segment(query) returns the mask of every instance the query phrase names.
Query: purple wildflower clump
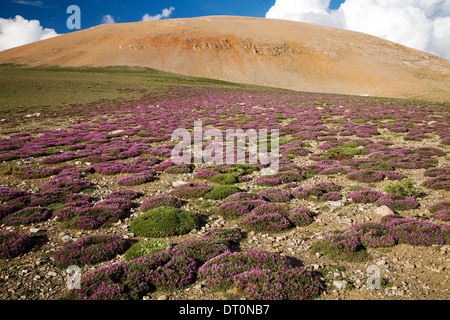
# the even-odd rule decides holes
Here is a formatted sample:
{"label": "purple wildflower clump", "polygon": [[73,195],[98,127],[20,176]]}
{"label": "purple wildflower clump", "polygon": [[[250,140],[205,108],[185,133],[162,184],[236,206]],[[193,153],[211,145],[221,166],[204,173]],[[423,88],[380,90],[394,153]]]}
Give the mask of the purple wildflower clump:
{"label": "purple wildflower clump", "polygon": [[394,236],[391,230],[382,223],[376,222],[369,222],[367,223],[362,223],[354,225],[347,230],[344,234],[350,234],[358,237],[363,245],[370,248],[387,247],[393,246],[397,244],[397,240]]}
{"label": "purple wildflower clump", "polygon": [[83,209],[90,207],[91,206],[68,206],[63,208],[62,208],[53,213],[51,219],[53,219],[57,221],[68,221],[70,220],[79,214],[82,210]]}
{"label": "purple wildflower clump", "polygon": [[397,239],[398,243],[409,244],[415,246],[427,246],[448,244],[450,241],[450,229],[443,227],[438,224],[427,221],[423,221],[391,215],[382,218],[381,222],[385,224],[392,232],[393,236]]}
{"label": "purple wildflower clump", "polygon": [[55,164],[72,160],[77,158],[80,156],[70,152],[65,152],[67,153],[63,153],[55,155],[51,157],[46,158],[41,161],[42,164]]}
{"label": "purple wildflower clump", "polygon": [[281,178],[273,177],[268,177],[262,176],[264,177],[259,177],[256,179],[255,180],[255,184],[263,186],[277,186],[283,184],[282,180]]}
{"label": "purple wildflower clump", "polygon": [[114,206],[108,206],[103,206],[92,207],[82,208],[71,208],[72,210],[63,211],[62,213],[58,211],[55,215],[59,221],[63,221],[63,227],[90,230],[98,229],[102,225],[116,222],[124,216],[124,211]]}
{"label": "purple wildflower clump", "polygon": [[134,186],[144,184],[156,180],[156,178],[152,172],[141,172],[143,173],[139,173],[126,176],[118,179],[116,182],[118,185],[127,186]]}
{"label": "purple wildflower clump", "polygon": [[249,230],[261,232],[279,232],[292,227],[291,223],[287,218],[280,214],[276,213],[266,213],[260,214],[253,212],[243,215],[238,221],[238,224],[245,228]]}
{"label": "purple wildflower clump", "polygon": [[62,191],[75,193],[79,193],[85,189],[93,187],[93,183],[87,180],[76,179],[69,177],[62,177],[56,176],[46,183],[41,186],[41,191]]}
{"label": "purple wildflower clump", "polygon": [[322,200],[329,201],[337,201],[342,199],[344,197],[338,192],[328,192],[330,193],[326,193],[322,196]]}
{"label": "purple wildflower clump", "polygon": [[18,177],[22,179],[37,179],[49,177],[55,175],[56,175],[62,171],[62,168],[58,168],[44,167],[40,168],[28,167],[22,167],[18,173],[17,174]]}
{"label": "purple wildflower clump", "polygon": [[414,209],[418,207],[419,207],[419,203],[413,198],[394,193],[390,193],[382,196],[376,201],[376,205],[378,206],[382,206],[384,205],[395,211],[401,211]]}
{"label": "purple wildflower clump", "polygon": [[195,281],[198,263],[195,259],[188,257],[187,253],[183,251],[175,251],[167,250],[137,258],[129,262],[127,275],[129,278],[129,284],[137,287],[142,286],[159,290],[172,291],[179,289],[188,285]]}
{"label": "purple wildflower clump", "polygon": [[333,201],[342,199],[342,195],[338,192],[341,188],[341,186],[333,182],[321,182],[311,186],[301,186],[296,188],[292,190],[292,195],[297,198],[302,199],[312,198],[316,200],[320,200]]}
{"label": "purple wildflower clump", "polygon": [[282,189],[274,188],[268,188],[258,192],[257,194],[264,197],[266,199],[271,202],[288,202],[291,198],[291,193],[288,191]]}
{"label": "purple wildflower clump", "polygon": [[94,207],[111,206],[116,207],[124,211],[128,211],[137,206],[135,203],[130,200],[123,198],[110,198],[99,202],[94,205]]}
{"label": "purple wildflower clump", "polygon": [[334,234],[326,236],[325,236],[323,240],[322,241],[329,245],[331,247],[336,249],[341,252],[348,254],[348,253],[352,253],[358,250],[361,244],[360,240],[357,236],[346,234]]}
{"label": "purple wildflower clump", "polygon": [[360,170],[351,172],[345,177],[353,181],[356,181],[368,183],[378,182],[384,180],[385,176],[382,171],[379,171],[368,169],[364,170]]}
{"label": "purple wildflower clump", "polygon": [[259,201],[265,201],[264,197],[258,194],[247,192],[240,192],[231,195],[224,199],[225,202],[230,201],[254,201],[252,200]]}
{"label": "purple wildflower clump", "polygon": [[406,175],[396,171],[382,171],[382,174],[385,175],[386,178],[390,180],[402,180],[407,178],[407,176]]}
{"label": "purple wildflower clump", "polygon": [[291,210],[288,215],[288,219],[296,226],[302,227],[307,226],[314,222],[314,218],[313,220],[314,213],[307,209],[303,208],[296,208],[292,210]]}
{"label": "purple wildflower clump", "polygon": [[12,190],[5,187],[0,187],[0,202],[5,202],[21,197],[25,196],[29,193],[22,191],[16,190]]}
{"label": "purple wildflower clump", "polygon": [[224,244],[217,242],[207,238],[198,239],[188,240],[181,243],[175,246],[172,250],[175,253],[183,252],[187,254],[188,257],[193,259],[201,265],[214,257],[226,252],[230,251],[228,247]]}
{"label": "purple wildflower clump", "polygon": [[437,190],[443,190],[450,191],[450,175],[448,172],[447,174],[443,174],[430,179],[428,179],[422,184],[426,187],[430,189]]}
{"label": "purple wildflower clump", "polygon": [[122,254],[127,249],[126,240],[116,235],[110,235],[101,234],[97,235],[89,235],[64,246],[55,253],[54,258],[54,262],[58,267],[65,268],[71,265],[76,265],[80,266],[96,264],[97,263],[110,260],[118,254]]}
{"label": "purple wildflower clump", "polygon": [[240,229],[231,227],[229,228],[215,228],[210,230],[206,233],[202,235],[202,238],[211,240],[215,242],[218,242],[223,243],[228,246],[237,244],[242,240],[244,236]]}
{"label": "purple wildflower clump", "polygon": [[19,225],[26,225],[45,221],[51,217],[51,211],[44,207],[28,207],[8,215],[2,221],[7,224],[16,226]]}
{"label": "purple wildflower clump", "polygon": [[213,187],[203,183],[189,183],[179,186],[178,186],[173,189],[171,194],[176,197],[183,199],[200,198],[213,189]]}
{"label": "purple wildflower clump", "polygon": [[221,173],[215,170],[205,168],[198,171],[194,174],[194,177],[201,179],[209,179],[220,174]]}
{"label": "purple wildflower clump", "polygon": [[144,158],[139,158],[135,159],[132,163],[134,165],[141,165],[150,167],[155,165],[161,163],[161,161],[159,158],[155,157],[142,157]]}
{"label": "purple wildflower clump", "polygon": [[149,286],[143,280],[140,285],[134,286],[129,285],[127,280],[127,263],[123,262],[119,263],[115,263],[105,267],[96,270],[83,276],[81,280],[81,289],[72,289],[69,294],[71,299],[86,300],[112,300],[133,299],[138,299],[149,291]]}
{"label": "purple wildflower clump", "polygon": [[362,190],[353,192],[347,195],[347,197],[351,199],[353,202],[358,203],[374,203],[380,198],[384,195],[380,192],[375,190],[368,189],[364,189]]}
{"label": "purple wildflower clump", "polygon": [[274,271],[269,269],[255,268],[255,269],[239,273],[233,277],[234,286],[240,291],[240,296],[244,295],[247,299],[256,300],[309,300],[319,297],[321,290],[321,283],[318,275],[304,268],[296,267],[290,267]]}
{"label": "purple wildflower clump", "polygon": [[172,160],[168,160],[168,161],[158,164],[154,167],[157,171],[161,171],[167,173],[175,174],[190,173],[193,171],[193,166],[190,164],[183,164],[185,163],[175,164]]}
{"label": "purple wildflower clump", "polygon": [[143,195],[139,192],[131,189],[126,189],[128,190],[118,190],[111,193],[107,198],[107,199],[122,198],[129,200],[134,200],[138,198]]}
{"label": "purple wildflower clump", "polygon": [[434,215],[436,219],[444,221],[450,221],[450,202],[448,201],[442,201],[438,203],[437,203],[430,207],[429,211]]}
{"label": "purple wildflower clump", "polygon": [[27,252],[31,248],[32,242],[32,238],[28,235],[22,232],[13,230],[0,230],[0,257],[3,259],[12,258],[23,254]]}
{"label": "purple wildflower clump", "polygon": [[13,213],[19,210],[17,207],[12,206],[4,204],[0,204],[0,221],[5,217],[12,213]]}
{"label": "purple wildflower clump", "polygon": [[163,196],[159,196],[153,197],[143,202],[141,206],[140,205],[140,210],[145,212],[158,207],[166,206],[178,208],[181,208],[186,202],[173,196],[169,195],[161,195]]}
{"label": "purple wildflower clump", "polygon": [[253,205],[248,201],[229,201],[221,204],[218,208],[217,213],[222,216],[226,219],[236,219],[248,213],[253,209]]}
{"label": "purple wildflower clump", "polygon": [[281,204],[275,203],[261,203],[263,204],[259,205],[253,209],[252,209],[251,213],[258,214],[256,215],[261,215],[271,213],[276,213],[286,217],[289,215],[289,208],[286,206]]}
{"label": "purple wildflower clump", "polygon": [[198,270],[198,279],[205,281],[206,285],[212,288],[224,291],[232,287],[234,283],[232,280],[236,275],[259,268],[275,271],[281,270],[284,268],[293,267],[293,262],[289,258],[277,254],[255,249],[244,252],[226,252],[211,259],[201,266]]}
{"label": "purple wildflower clump", "polygon": [[424,175],[427,177],[437,177],[443,175],[445,175],[450,176],[450,165],[447,165],[447,166],[435,168],[432,168],[425,171]]}
{"label": "purple wildflower clump", "polygon": [[122,171],[126,166],[126,164],[121,162],[100,162],[102,163],[97,163],[92,166],[92,170],[93,169],[97,172],[104,175],[113,175],[120,174]]}

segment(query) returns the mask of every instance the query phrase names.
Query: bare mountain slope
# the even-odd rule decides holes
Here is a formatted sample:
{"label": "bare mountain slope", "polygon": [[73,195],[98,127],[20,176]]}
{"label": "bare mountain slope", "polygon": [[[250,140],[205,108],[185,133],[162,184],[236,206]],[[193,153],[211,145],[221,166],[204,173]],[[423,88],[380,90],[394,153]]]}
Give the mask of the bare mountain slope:
{"label": "bare mountain slope", "polygon": [[292,21],[239,17],[216,16],[208,17],[103,25],[0,52],[0,63],[14,63],[30,65],[87,66],[143,66],[187,75],[306,91],[409,98],[450,101],[450,62],[436,56],[415,50],[365,34]]}

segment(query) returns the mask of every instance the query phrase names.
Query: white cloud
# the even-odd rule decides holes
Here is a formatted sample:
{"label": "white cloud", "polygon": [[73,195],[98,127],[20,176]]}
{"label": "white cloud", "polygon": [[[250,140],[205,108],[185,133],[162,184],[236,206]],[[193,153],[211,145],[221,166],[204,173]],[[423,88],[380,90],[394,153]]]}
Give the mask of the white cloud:
{"label": "white cloud", "polygon": [[102,23],[105,24],[114,24],[115,22],[114,18],[110,15],[104,15],[102,18]]}
{"label": "white cloud", "polygon": [[43,28],[38,20],[27,20],[18,15],[14,18],[6,19],[0,18],[0,51],[27,44],[33,42],[58,36],[54,29]]}
{"label": "white cloud", "polygon": [[174,7],[169,7],[171,8],[166,8],[162,10],[161,14],[153,15],[155,16],[150,16],[149,14],[145,14],[142,18],[142,21],[152,21],[159,20],[164,18],[168,18],[172,13],[175,9]]}
{"label": "white cloud", "polygon": [[40,7],[44,7],[43,2],[41,1],[35,1],[19,0],[14,0],[11,2],[18,4],[33,6]]}
{"label": "white cloud", "polygon": [[402,44],[409,47],[439,55],[450,60],[450,0],[346,0],[339,9],[333,10],[329,8],[330,0],[277,0],[266,14],[266,18],[283,19],[313,23],[367,33],[384,39]]}

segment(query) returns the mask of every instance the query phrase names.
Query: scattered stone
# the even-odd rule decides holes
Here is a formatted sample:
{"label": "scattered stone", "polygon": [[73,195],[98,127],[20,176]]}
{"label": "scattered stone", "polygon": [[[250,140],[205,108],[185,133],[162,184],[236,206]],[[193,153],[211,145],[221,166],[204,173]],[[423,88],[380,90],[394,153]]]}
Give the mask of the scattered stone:
{"label": "scattered stone", "polygon": [[374,213],[381,216],[382,217],[390,215],[395,214],[390,208],[384,205],[384,206],[379,207],[376,209],[375,209]]}
{"label": "scattered stone", "polygon": [[159,296],[157,300],[168,300],[169,299],[167,295],[163,295]]}
{"label": "scattered stone", "polygon": [[336,288],[340,290],[345,288],[347,283],[346,281],[334,281],[333,284]]}

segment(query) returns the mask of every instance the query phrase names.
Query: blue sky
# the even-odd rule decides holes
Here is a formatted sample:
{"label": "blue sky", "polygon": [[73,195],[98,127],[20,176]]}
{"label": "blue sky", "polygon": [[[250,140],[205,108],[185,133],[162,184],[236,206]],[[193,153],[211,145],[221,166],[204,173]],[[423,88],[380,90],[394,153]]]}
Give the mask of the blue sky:
{"label": "blue sky", "polygon": [[186,18],[213,15],[229,15],[281,19],[306,22],[370,34],[408,47],[438,55],[450,60],[450,0],[296,0],[162,0],[158,1],[89,0],[0,0],[0,51],[74,31],[67,27],[67,20],[72,15],[67,13],[67,8],[72,5],[77,5],[81,11],[81,30],[106,22],[117,23],[142,21],[144,16],[148,20],[166,18]]}
{"label": "blue sky", "polygon": [[[67,7],[71,5],[78,5],[81,10],[81,28],[85,29],[102,23],[103,16],[110,15],[114,18],[115,22],[129,22],[140,21],[144,14],[155,15],[160,14],[163,9],[172,7],[176,8],[169,18],[185,18],[209,15],[232,15],[258,17],[265,17],[266,12],[275,4],[275,0],[194,0],[127,1],[115,0],[92,0],[88,1],[74,0],[42,0],[38,1],[28,0],[1,0],[0,18],[8,19],[19,15],[28,20],[38,20],[44,28],[54,29],[58,33],[67,33],[73,31],[68,29],[66,25],[67,18],[71,15],[66,13]],[[342,0],[331,0],[331,9],[338,8]]]}

